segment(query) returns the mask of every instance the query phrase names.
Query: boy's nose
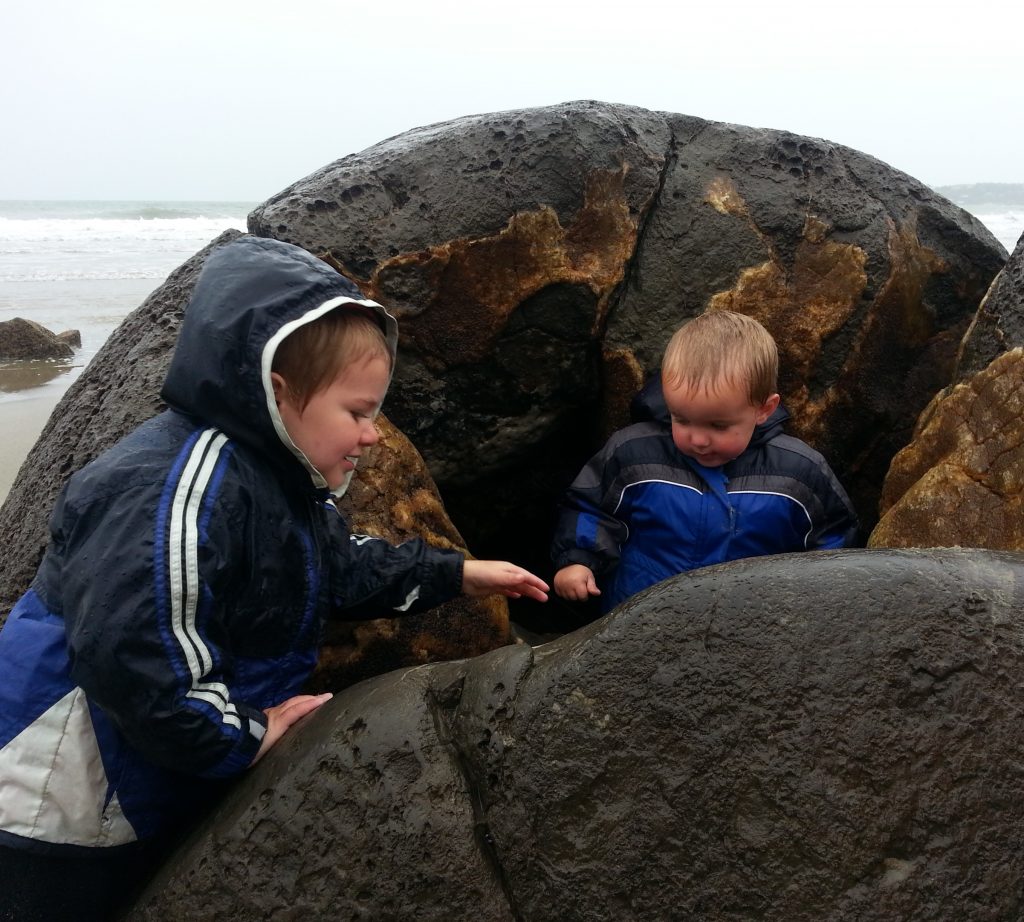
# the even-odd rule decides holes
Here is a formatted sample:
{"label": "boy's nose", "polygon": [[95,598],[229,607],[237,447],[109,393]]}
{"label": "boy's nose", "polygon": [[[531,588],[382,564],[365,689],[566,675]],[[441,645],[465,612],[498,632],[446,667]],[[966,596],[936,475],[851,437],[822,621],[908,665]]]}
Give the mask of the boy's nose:
{"label": "boy's nose", "polygon": [[368,420],[362,431],[360,439],[360,443],[367,446],[371,446],[375,444],[379,441],[380,434],[373,420]]}
{"label": "boy's nose", "polygon": [[691,432],[691,442],[696,446],[704,447],[710,445],[710,438],[707,433],[698,429],[696,429]]}

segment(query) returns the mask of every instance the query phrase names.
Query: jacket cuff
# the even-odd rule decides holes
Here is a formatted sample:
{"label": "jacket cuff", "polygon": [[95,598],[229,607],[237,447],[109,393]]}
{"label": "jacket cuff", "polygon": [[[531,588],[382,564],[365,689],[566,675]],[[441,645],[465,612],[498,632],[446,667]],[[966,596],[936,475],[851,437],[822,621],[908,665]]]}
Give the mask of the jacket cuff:
{"label": "jacket cuff", "polygon": [[224,759],[199,774],[204,777],[213,778],[226,778],[239,774],[251,765],[261,745],[267,729],[267,717],[262,711],[245,706],[236,706],[243,725],[241,733],[236,743]]}
{"label": "jacket cuff", "polygon": [[573,564],[581,564],[588,567],[596,575],[602,574],[608,567],[604,566],[601,558],[592,552],[579,548],[571,548],[558,556],[554,561],[556,571]]}

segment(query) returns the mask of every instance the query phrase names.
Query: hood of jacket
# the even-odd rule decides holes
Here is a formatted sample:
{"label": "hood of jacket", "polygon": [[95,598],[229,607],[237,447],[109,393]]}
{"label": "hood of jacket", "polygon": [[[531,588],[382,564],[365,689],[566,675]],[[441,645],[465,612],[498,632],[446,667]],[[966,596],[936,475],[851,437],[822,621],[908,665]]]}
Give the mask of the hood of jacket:
{"label": "hood of jacket", "polygon": [[[277,346],[289,333],[335,309],[371,310],[384,331],[394,361],[397,343],[397,322],[381,305],[364,298],[356,286],[322,261],[298,246],[267,238],[244,236],[214,250],[206,261],[186,310],[161,397],[171,408],[200,419],[265,455],[270,462],[293,471],[298,463],[316,489],[327,489],[327,481],[290,439],[277,410],[270,374]],[[333,494],[341,495],[348,486],[348,478]]]}
{"label": "hood of jacket", "polygon": [[[630,408],[631,423],[654,421],[670,428],[671,418],[663,395],[660,373],[655,373],[631,401]],[[791,417],[781,403],[766,421],[756,426],[753,433],[748,447],[757,447],[783,433],[785,422]]]}

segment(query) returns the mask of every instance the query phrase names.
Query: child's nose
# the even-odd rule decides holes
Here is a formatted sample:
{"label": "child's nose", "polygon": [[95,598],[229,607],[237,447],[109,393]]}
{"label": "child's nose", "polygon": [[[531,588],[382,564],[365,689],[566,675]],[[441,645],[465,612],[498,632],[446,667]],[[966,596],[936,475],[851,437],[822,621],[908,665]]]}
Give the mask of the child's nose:
{"label": "child's nose", "polygon": [[692,443],[698,446],[706,446],[710,444],[710,435],[704,430],[695,428],[691,434],[691,439]]}
{"label": "child's nose", "polygon": [[363,427],[360,439],[361,445],[371,446],[375,444],[379,441],[380,434],[373,419],[369,419]]}

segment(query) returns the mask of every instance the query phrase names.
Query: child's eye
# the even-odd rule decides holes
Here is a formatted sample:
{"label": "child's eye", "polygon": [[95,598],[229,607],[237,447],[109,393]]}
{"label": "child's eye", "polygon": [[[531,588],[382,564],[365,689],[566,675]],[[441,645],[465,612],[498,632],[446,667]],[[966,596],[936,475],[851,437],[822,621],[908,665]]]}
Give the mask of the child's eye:
{"label": "child's eye", "polygon": [[717,431],[725,431],[730,428],[730,424],[726,423],[714,422],[716,423],[712,423],[712,428]]}

